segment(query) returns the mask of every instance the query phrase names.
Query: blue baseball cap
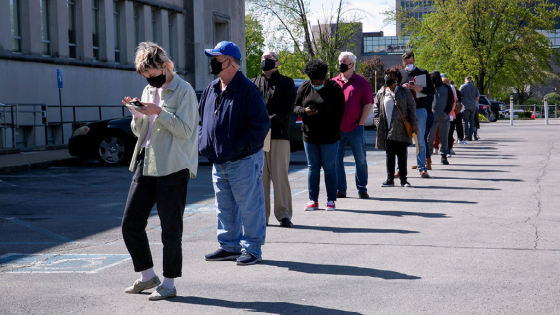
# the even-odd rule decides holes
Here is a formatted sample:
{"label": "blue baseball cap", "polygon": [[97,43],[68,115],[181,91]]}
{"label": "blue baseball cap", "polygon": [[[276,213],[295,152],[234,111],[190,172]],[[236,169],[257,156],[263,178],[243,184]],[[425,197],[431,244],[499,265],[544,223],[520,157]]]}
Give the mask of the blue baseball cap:
{"label": "blue baseball cap", "polygon": [[236,58],[240,60],[242,59],[240,51],[237,45],[232,42],[227,41],[223,41],[219,43],[218,43],[214,49],[205,49],[205,54],[209,57],[220,55],[225,55],[230,56]]}

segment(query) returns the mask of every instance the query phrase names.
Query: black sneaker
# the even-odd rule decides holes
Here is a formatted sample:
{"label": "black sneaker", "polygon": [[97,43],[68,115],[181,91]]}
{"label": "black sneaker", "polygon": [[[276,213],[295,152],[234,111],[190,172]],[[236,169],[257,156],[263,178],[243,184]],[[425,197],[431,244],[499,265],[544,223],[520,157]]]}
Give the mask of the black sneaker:
{"label": "black sneaker", "polygon": [[237,265],[252,265],[262,260],[262,259],[263,258],[254,256],[254,255],[247,252],[243,252],[241,256],[237,259]]}
{"label": "black sneaker", "polygon": [[364,199],[369,199],[369,194],[366,192],[359,192],[359,198]]}
{"label": "black sneaker", "polygon": [[293,224],[289,218],[283,218],[280,223],[281,228],[282,227],[289,228],[293,227]]}
{"label": "black sneaker", "polygon": [[394,185],[394,180],[387,179],[381,186],[382,187],[393,187]]}
{"label": "black sneaker", "polygon": [[401,186],[404,187],[412,187],[412,185],[407,181],[401,181]]}
{"label": "black sneaker", "polygon": [[219,249],[213,253],[206,255],[205,256],[205,260],[208,261],[225,261],[234,260],[238,259],[241,255],[241,253],[230,252],[222,249],[221,248]]}
{"label": "black sneaker", "polygon": [[444,155],[442,155],[441,158],[441,163],[445,165],[449,165],[449,163],[446,156]]}
{"label": "black sneaker", "polygon": [[346,194],[340,193],[342,192],[337,192],[337,198],[346,198]]}

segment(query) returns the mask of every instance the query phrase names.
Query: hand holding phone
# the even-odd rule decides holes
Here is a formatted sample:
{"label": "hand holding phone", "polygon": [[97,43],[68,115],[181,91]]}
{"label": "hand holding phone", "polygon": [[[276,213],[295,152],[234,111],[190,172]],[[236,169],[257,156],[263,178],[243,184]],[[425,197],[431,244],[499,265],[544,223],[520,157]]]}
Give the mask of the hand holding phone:
{"label": "hand holding phone", "polygon": [[413,81],[409,81],[408,84],[412,86],[413,85],[416,83]]}
{"label": "hand holding phone", "polygon": [[306,107],[310,110],[316,110],[316,106],[314,105],[309,105]]}
{"label": "hand holding phone", "polygon": [[146,106],[139,101],[137,100],[132,100],[128,102],[130,103],[129,104],[140,107],[144,106]]}

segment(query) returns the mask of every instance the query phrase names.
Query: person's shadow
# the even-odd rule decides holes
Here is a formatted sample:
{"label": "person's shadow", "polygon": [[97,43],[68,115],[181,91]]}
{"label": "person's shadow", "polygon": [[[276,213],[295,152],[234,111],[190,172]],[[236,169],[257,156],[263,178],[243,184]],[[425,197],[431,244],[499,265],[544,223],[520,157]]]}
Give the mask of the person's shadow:
{"label": "person's shadow", "polygon": [[275,266],[281,268],[286,268],[290,271],[300,272],[310,274],[336,275],[368,277],[378,278],[386,280],[416,280],[421,279],[420,277],[408,275],[393,271],[368,268],[342,265],[317,264],[293,261],[263,260],[260,264],[264,265]]}
{"label": "person's shadow", "polygon": [[359,315],[362,313],[333,309],[326,308],[310,305],[304,305],[286,302],[273,302],[251,301],[244,301],[242,302],[208,298],[192,296],[179,296],[168,299],[169,302],[184,303],[196,305],[212,306],[233,309],[245,310],[247,313],[254,312],[272,314],[315,314],[338,315]]}

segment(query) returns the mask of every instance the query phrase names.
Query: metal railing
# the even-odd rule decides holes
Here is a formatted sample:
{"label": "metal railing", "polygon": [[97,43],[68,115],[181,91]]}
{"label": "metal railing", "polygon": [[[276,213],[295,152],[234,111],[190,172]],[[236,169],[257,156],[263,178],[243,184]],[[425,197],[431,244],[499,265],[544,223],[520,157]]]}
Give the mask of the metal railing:
{"label": "metal railing", "polygon": [[[526,113],[531,117],[534,112],[535,115],[535,119],[545,118],[545,106],[536,104],[530,105],[517,105],[513,104],[514,114],[514,118],[520,114],[518,113]],[[548,118],[558,118],[558,104],[548,104]],[[509,117],[510,107],[507,103],[506,105],[501,105],[500,116]]]}
{"label": "metal railing", "polygon": [[[123,118],[130,115],[129,110],[122,105],[65,105],[27,104],[4,104],[0,103],[0,130],[3,129],[3,135],[4,139],[2,147],[7,148],[7,129],[11,129],[11,137],[12,147],[16,148],[16,130],[22,127],[45,128],[45,144],[49,144],[48,135],[48,126],[60,126],[61,130],[61,143],[65,144],[64,131],[64,124],[72,124],[73,129],[84,124],[100,120]],[[41,118],[39,123],[38,116]]]}

